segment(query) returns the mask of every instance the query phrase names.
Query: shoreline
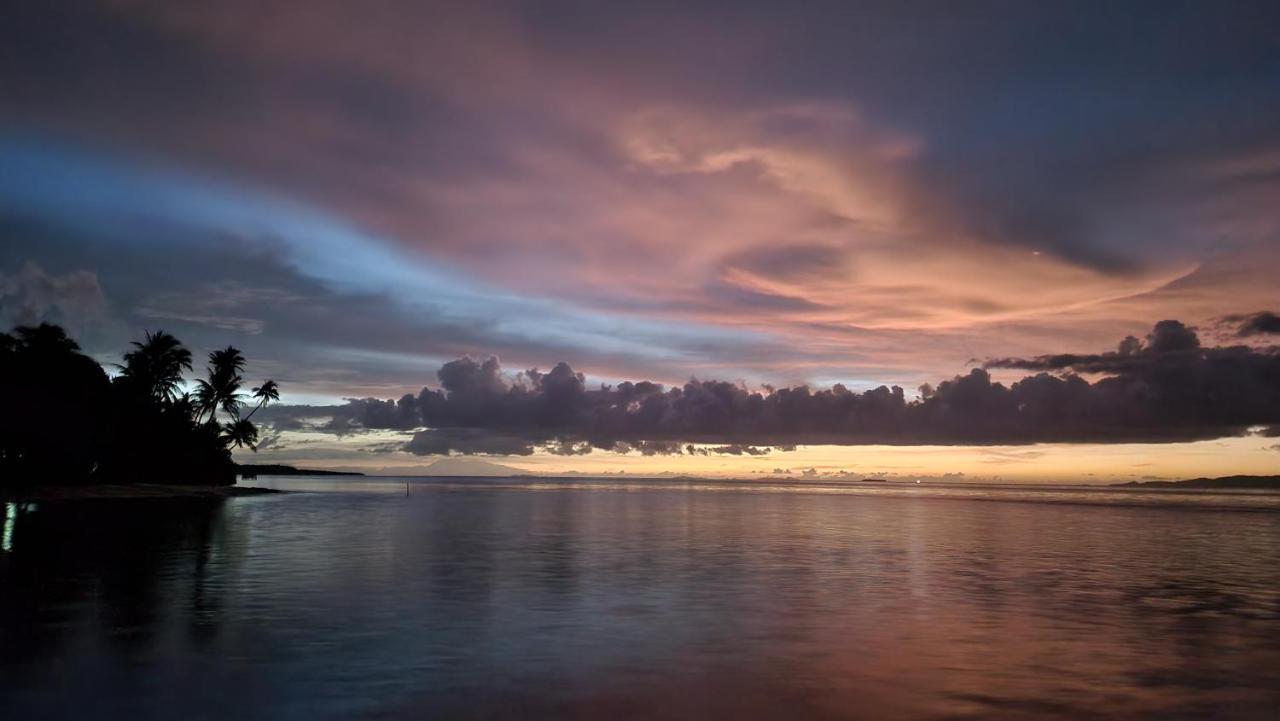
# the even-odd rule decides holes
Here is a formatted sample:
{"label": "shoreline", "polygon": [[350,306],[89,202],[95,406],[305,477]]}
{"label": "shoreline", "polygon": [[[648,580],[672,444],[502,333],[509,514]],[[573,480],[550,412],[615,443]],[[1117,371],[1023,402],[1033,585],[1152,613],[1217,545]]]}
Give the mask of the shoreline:
{"label": "shoreline", "polygon": [[216,500],[238,497],[287,493],[281,490],[255,487],[166,484],[104,484],[79,486],[39,486],[23,489],[0,491],[0,501],[17,503],[89,500],[122,499],[211,499]]}
{"label": "shoreline", "polygon": [[1109,484],[1110,488],[1166,489],[1215,490],[1280,490],[1280,476],[1236,475],[1220,477],[1207,477],[1179,480],[1157,480],[1135,481]]}

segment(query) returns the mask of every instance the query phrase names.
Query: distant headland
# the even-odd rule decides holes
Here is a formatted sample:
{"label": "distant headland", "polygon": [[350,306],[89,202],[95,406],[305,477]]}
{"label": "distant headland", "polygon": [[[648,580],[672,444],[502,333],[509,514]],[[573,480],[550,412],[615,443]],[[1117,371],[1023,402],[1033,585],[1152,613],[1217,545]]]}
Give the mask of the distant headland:
{"label": "distant headland", "polygon": [[251,479],[261,475],[266,476],[365,476],[362,472],[307,469],[301,469],[293,466],[280,464],[237,464],[236,473],[243,479]]}
{"label": "distant headland", "polygon": [[1280,490],[1280,476],[1259,476],[1237,475],[1233,476],[1210,478],[1199,478],[1175,481],[1164,481],[1160,480],[1146,481],[1135,481],[1113,484],[1117,487],[1204,489],[1271,489]]}

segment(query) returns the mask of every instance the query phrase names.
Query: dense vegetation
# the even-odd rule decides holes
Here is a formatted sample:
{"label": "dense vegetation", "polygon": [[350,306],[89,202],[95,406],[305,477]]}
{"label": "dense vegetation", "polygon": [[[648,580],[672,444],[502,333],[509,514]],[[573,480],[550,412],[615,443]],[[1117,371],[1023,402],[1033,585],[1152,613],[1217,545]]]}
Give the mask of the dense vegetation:
{"label": "dense vegetation", "polygon": [[192,353],[176,338],[162,331],[147,334],[124,355],[116,376],[111,377],[58,326],[46,324],[20,327],[0,336],[0,394],[5,406],[0,412],[0,486],[151,482],[203,484],[233,484],[237,475],[230,448],[245,447],[255,450],[259,432],[250,417],[266,404],[279,398],[277,384],[269,379],[245,394],[245,357],[232,346],[209,354],[205,377],[186,382],[185,375],[192,370]]}

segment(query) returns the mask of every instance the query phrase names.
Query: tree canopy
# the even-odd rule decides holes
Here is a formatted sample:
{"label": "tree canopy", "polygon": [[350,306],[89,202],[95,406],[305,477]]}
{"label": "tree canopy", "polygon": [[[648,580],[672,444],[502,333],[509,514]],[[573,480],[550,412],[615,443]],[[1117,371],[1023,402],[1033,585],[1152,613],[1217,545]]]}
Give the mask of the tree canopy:
{"label": "tree canopy", "polygon": [[232,346],[210,352],[204,378],[187,378],[193,367],[192,354],[177,338],[163,331],[147,332],[124,356],[113,379],[57,325],[20,326],[0,337],[0,394],[5,406],[0,416],[0,485],[69,484],[146,482],[209,484],[230,484],[236,482],[231,448],[257,449],[258,430],[248,417],[280,396],[277,383],[268,379],[252,389],[253,409],[243,418],[246,358]]}

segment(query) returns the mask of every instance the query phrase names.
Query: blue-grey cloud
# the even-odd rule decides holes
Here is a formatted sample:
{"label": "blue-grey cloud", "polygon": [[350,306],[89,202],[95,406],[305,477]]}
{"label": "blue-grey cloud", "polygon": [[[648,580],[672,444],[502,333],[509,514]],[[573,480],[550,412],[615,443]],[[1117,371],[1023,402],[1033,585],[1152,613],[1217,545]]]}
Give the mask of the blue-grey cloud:
{"label": "blue-grey cloud", "polygon": [[[0,163],[14,172],[0,178],[0,299],[10,322],[55,321],[75,326],[89,351],[101,356],[114,355],[145,328],[171,328],[196,347],[217,346],[231,334],[298,390],[335,395],[377,386],[411,382],[424,363],[486,348],[532,359],[568,354],[615,360],[620,367],[676,356],[711,357],[725,349],[768,345],[767,337],[712,327],[672,328],[664,324],[594,312],[544,298],[515,294],[486,284],[452,267],[415,261],[389,245],[332,217],[277,199],[252,195],[213,181],[133,165],[119,158],[23,136],[0,136]],[[96,318],[98,327],[80,328]]]}

